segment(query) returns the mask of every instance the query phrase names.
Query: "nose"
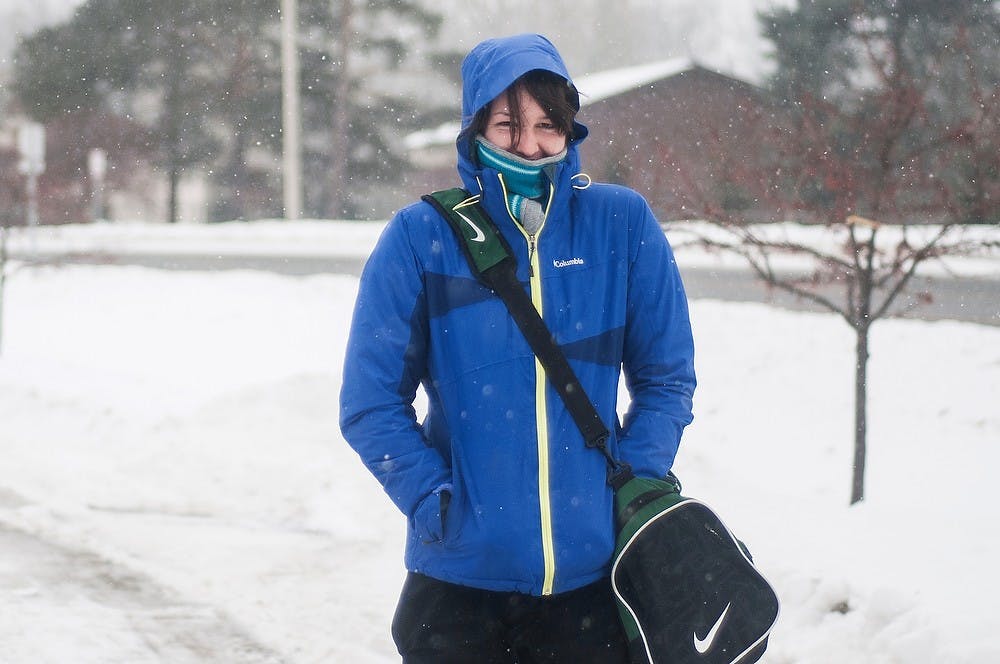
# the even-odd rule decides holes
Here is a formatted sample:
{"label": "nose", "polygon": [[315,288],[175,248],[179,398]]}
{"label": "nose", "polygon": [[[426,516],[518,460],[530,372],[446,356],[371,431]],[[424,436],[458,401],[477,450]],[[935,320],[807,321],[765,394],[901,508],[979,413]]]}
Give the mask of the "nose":
{"label": "nose", "polygon": [[515,154],[530,160],[537,159],[543,157],[541,145],[538,134],[534,128],[530,127],[522,127],[518,135],[518,139],[514,149]]}

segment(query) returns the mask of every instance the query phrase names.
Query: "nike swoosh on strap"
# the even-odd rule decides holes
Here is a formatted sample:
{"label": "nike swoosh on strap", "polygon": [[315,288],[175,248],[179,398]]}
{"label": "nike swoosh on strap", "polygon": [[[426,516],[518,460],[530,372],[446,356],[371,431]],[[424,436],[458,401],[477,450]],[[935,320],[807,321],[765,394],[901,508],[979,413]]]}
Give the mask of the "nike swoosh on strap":
{"label": "nike swoosh on strap", "polygon": [[485,235],[481,229],[467,217],[456,209],[453,210],[475,231],[476,235],[469,240],[480,243],[484,242],[486,238]]}
{"label": "nike swoosh on strap", "polygon": [[726,606],[720,615],[706,635],[704,639],[700,639],[696,632],[693,635],[695,650],[700,654],[704,654],[710,649],[725,618],[731,606],[731,601]]}

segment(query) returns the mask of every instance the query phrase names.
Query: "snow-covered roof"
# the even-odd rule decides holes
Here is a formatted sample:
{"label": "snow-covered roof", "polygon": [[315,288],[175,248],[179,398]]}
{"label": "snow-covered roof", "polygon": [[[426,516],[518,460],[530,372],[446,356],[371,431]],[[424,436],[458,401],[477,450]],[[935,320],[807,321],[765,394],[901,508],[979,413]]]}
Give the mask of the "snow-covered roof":
{"label": "snow-covered roof", "polygon": [[[673,58],[667,60],[601,71],[575,78],[574,82],[580,93],[581,106],[583,107],[663,79],[671,77],[694,68],[695,64],[690,58]],[[430,129],[422,130],[409,134],[404,140],[404,146],[410,151],[450,143],[454,141],[461,127],[460,122],[449,122]]]}
{"label": "snow-covered roof", "polygon": [[673,58],[673,59],[597,72],[579,77],[574,82],[581,95],[581,106],[585,106],[678,74],[691,69],[695,66],[693,61],[687,58]]}
{"label": "snow-covered roof", "polygon": [[434,128],[422,130],[408,134],[403,141],[404,147],[408,150],[415,150],[449,143],[455,140],[461,128],[461,122],[446,122]]}

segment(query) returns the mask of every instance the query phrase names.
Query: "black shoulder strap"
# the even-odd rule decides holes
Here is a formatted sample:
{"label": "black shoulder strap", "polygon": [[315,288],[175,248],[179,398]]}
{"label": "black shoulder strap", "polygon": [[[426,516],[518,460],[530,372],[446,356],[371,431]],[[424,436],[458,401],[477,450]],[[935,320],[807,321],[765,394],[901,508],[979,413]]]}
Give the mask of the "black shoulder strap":
{"label": "black shoulder strap", "polygon": [[628,467],[611,456],[606,445],[609,433],[561,350],[555,341],[528,294],[516,276],[516,262],[508,244],[480,204],[478,196],[471,196],[463,189],[450,189],[423,196],[447,221],[456,235],[472,271],[480,280],[500,297],[545,370],[554,388],[563,400],[574,421],[580,430],[588,447],[597,447],[607,459],[610,471],[609,481],[617,484],[625,475],[632,477]]}

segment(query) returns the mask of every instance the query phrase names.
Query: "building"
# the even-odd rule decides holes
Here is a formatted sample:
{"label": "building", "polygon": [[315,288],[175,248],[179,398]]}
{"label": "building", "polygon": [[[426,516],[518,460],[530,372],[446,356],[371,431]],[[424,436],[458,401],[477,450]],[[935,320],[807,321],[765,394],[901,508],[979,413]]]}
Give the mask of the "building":
{"label": "building", "polygon": [[[779,207],[772,200],[774,169],[766,166],[769,151],[781,137],[777,108],[765,92],[746,82],[699,66],[689,59],[681,58],[595,73],[575,79],[581,97],[579,120],[590,128],[590,137],[580,146],[584,170],[593,180],[624,184],[644,194],[661,220],[699,218],[708,210],[737,213],[764,220],[776,217]],[[460,127],[457,122],[407,136],[406,144],[414,167],[405,184],[410,196],[457,185],[454,140]]]}

